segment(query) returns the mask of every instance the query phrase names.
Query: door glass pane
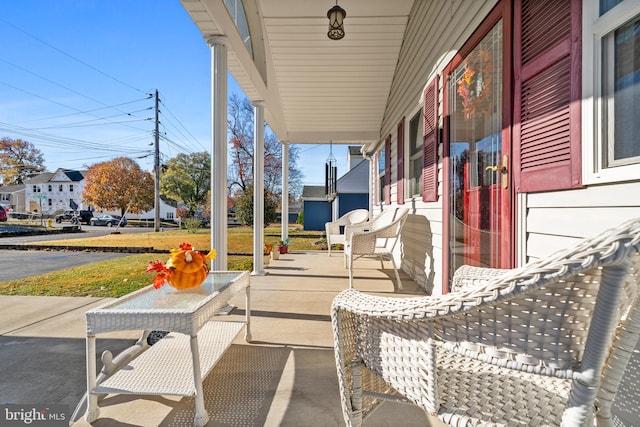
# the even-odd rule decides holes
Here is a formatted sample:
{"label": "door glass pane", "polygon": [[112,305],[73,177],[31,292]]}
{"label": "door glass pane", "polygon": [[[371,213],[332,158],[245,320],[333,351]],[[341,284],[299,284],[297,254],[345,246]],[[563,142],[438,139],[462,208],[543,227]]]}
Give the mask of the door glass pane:
{"label": "door glass pane", "polygon": [[450,144],[449,148],[450,168],[450,186],[449,190],[450,217],[449,252],[450,278],[459,266],[466,264],[489,267],[500,266],[500,230],[502,198],[501,172],[487,168],[502,165],[502,24],[500,20],[449,77],[449,90]]}

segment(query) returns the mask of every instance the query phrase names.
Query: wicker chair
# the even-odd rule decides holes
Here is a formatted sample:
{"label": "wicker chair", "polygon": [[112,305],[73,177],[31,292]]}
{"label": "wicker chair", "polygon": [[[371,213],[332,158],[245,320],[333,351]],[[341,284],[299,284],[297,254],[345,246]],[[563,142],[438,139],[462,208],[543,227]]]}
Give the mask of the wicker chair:
{"label": "wicker chair", "polygon": [[400,234],[408,215],[408,210],[404,208],[387,210],[379,214],[367,222],[348,226],[345,229],[346,240],[344,253],[345,257],[345,264],[349,271],[349,287],[353,288],[353,261],[361,257],[374,257],[380,259],[382,268],[384,259],[392,261],[398,288],[402,290],[402,284],[399,275],[397,266],[393,255],[394,249],[400,238]]}
{"label": "wicker chair", "polygon": [[353,224],[364,222],[368,220],[369,212],[365,209],[358,209],[348,212],[335,221],[325,223],[325,227],[328,250],[328,255],[331,256],[331,251],[332,245],[345,244],[345,235],[343,231],[344,227]]}
{"label": "wicker chair", "polygon": [[343,413],[347,425],[359,425],[386,398],[415,404],[446,423],[457,426],[497,425],[514,426],[547,425],[558,426],[612,425],[611,406],[640,333],[639,282],[640,218],[593,238],[584,240],[570,250],[557,253],[518,269],[494,271],[475,267],[461,267],[453,280],[455,288],[450,294],[428,297],[396,298],[367,295],[352,289],[345,290],[334,299],[331,312],[335,343],[335,353]]}

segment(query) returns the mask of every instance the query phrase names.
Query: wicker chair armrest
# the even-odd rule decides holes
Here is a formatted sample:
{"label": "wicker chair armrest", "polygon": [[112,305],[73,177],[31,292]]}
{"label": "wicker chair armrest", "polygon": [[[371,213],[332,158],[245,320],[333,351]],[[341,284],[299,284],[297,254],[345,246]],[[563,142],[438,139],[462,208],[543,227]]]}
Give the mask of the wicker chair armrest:
{"label": "wicker chair armrest", "polygon": [[355,255],[372,255],[375,253],[376,241],[376,233],[372,232],[365,232],[363,233],[355,233],[350,235],[349,245],[350,251]]}
{"label": "wicker chair armrest", "polygon": [[336,235],[340,234],[340,225],[337,220],[336,222],[327,222],[325,225],[325,229],[327,237],[328,238],[332,235]]}
{"label": "wicker chair armrest", "polygon": [[403,298],[386,297],[366,294],[353,289],[346,289],[336,296],[332,305],[332,312],[347,311],[362,316],[401,321],[421,320],[440,317],[450,314],[478,308],[481,300],[488,295],[479,288],[438,296]]}
{"label": "wicker chair armrest", "polygon": [[360,223],[346,225],[344,233],[345,233],[345,241],[350,241],[353,234],[361,234],[369,230],[371,224],[365,221]]}
{"label": "wicker chair armrest", "polygon": [[511,270],[508,269],[502,269],[478,267],[467,265],[462,265],[456,270],[452,279],[452,286],[451,291],[454,292],[463,290],[467,288],[485,284],[492,279],[501,276]]}

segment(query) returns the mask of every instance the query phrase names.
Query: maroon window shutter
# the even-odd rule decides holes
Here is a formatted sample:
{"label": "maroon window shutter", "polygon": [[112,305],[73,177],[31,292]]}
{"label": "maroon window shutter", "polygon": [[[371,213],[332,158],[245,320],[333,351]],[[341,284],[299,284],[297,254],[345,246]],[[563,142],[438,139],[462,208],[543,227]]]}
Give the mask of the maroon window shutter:
{"label": "maroon window shutter", "polygon": [[580,124],[581,68],[581,2],[574,0],[516,0],[514,11],[514,71],[515,75],[514,100],[514,183],[517,192],[531,192],[567,189],[581,187],[581,128]]}
{"label": "maroon window shutter", "polygon": [[397,155],[397,204],[405,204],[404,192],[405,194],[404,187],[404,130],[405,118],[403,117],[397,127],[397,142],[398,146]]}
{"label": "maroon window shutter", "polygon": [[424,102],[423,113],[424,117],[423,138],[423,159],[422,182],[422,199],[426,202],[437,201],[438,195],[438,138],[439,134],[438,121],[438,94],[439,90],[438,85],[438,75],[428,85],[424,92]]}
{"label": "maroon window shutter", "polygon": [[388,135],[385,141],[385,164],[384,187],[384,203],[388,205],[391,203],[391,141],[391,135]]}

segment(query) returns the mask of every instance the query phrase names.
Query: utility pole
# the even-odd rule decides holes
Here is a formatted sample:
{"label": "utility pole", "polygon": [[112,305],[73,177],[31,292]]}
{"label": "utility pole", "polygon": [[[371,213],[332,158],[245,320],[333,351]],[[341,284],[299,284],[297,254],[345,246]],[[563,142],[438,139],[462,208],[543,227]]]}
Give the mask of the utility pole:
{"label": "utility pole", "polygon": [[160,232],[160,162],[159,139],[159,104],[158,91],[156,88],[155,93],[155,123],[154,140],[155,138],[154,163],[155,181],[154,190],[154,232]]}

